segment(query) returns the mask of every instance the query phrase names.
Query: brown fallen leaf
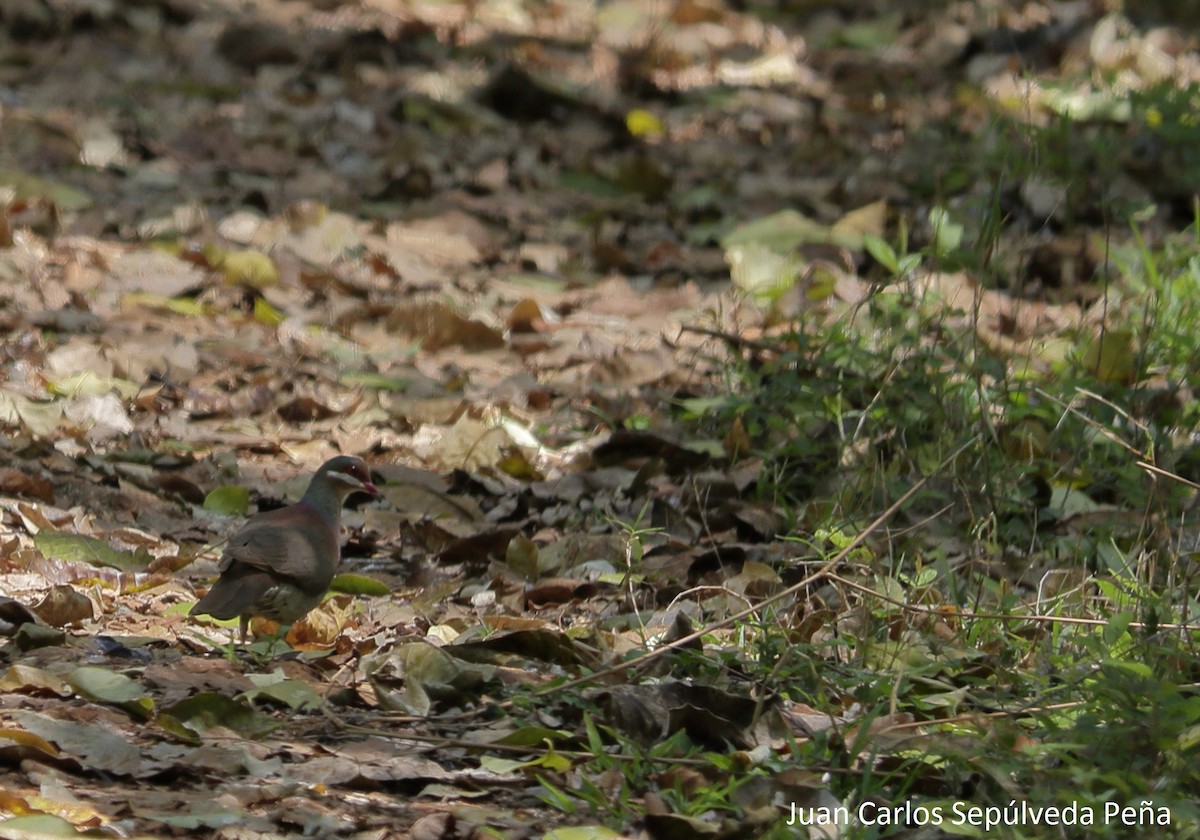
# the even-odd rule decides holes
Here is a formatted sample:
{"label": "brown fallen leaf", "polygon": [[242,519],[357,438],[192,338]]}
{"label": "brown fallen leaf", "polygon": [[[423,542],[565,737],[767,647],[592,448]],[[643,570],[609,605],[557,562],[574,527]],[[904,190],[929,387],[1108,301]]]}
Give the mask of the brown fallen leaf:
{"label": "brown fallen leaf", "polygon": [[466,317],[439,300],[397,305],[387,317],[388,329],[396,330],[421,341],[423,349],[430,352],[450,346],[460,346],[465,349],[475,351],[499,348],[505,344],[503,335],[497,330],[479,321]]}
{"label": "brown fallen leaf", "polygon": [[591,582],[565,578],[551,578],[541,580],[526,590],[525,597],[528,606],[535,607],[568,603],[577,599],[586,599],[594,596],[598,590],[598,585]]}
{"label": "brown fallen leaf", "polygon": [[32,610],[46,623],[54,627],[62,627],[93,618],[94,612],[91,600],[72,586],[63,584],[53,587]]}
{"label": "brown fallen leaf", "polygon": [[42,476],[30,474],[14,468],[0,468],[0,493],[7,495],[32,497],[51,504],[55,501],[54,496],[53,485]]}
{"label": "brown fallen leaf", "polygon": [[516,333],[534,333],[542,331],[547,324],[540,305],[531,298],[524,298],[514,305],[510,311],[507,320],[507,324],[510,330]]}
{"label": "brown fallen leaf", "polygon": [[323,420],[338,415],[336,411],[308,396],[300,396],[281,406],[276,410],[278,415],[287,422],[297,423],[310,422],[316,420]]}

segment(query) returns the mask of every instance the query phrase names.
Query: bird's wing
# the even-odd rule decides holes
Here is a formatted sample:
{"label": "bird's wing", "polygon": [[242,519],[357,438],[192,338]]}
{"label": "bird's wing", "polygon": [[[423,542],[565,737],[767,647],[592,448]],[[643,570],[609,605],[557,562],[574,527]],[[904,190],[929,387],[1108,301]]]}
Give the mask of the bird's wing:
{"label": "bird's wing", "polygon": [[[235,564],[242,564],[264,570],[299,581],[312,582],[315,586],[327,582],[326,577],[332,577],[332,571],[338,565],[339,549],[336,533],[325,522],[296,516],[292,508],[273,512],[288,515],[275,517],[268,513],[249,523],[230,539],[223,553],[220,565],[222,571]],[[327,565],[328,575],[324,574],[320,557],[333,558]]]}
{"label": "bird's wing", "polygon": [[223,575],[191,609],[189,614],[196,615],[207,614],[219,619],[228,619],[236,617],[252,609],[254,604],[274,585],[274,580],[269,574],[248,566],[240,565],[227,575]]}

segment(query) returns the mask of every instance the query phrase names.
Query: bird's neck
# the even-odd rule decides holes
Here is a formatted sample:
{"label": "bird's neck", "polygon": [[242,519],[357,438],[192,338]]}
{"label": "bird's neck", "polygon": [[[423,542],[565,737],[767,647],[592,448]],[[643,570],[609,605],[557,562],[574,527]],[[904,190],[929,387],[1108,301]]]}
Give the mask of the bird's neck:
{"label": "bird's neck", "polygon": [[301,499],[300,504],[312,509],[318,514],[332,527],[336,530],[340,519],[340,512],[344,501],[344,497],[331,488],[328,483],[315,481],[309,486]]}

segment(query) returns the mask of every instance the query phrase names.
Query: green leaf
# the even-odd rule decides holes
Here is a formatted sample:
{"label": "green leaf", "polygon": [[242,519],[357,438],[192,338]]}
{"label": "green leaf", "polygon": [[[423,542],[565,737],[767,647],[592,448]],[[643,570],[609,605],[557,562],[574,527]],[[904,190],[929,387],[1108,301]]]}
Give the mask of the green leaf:
{"label": "green leaf", "polygon": [[342,375],[339,380],[345,385],[360,386],[380,391],[397,392],[404,392],[412,382],[410,378],[394,377],[372,372],[351,372]]}
{"label": "green leaf", "polygon": [[519,272],[503,278],[509,283],[519,288],[551,292],[561,292],[567,288],[567,284],[561,279],[534,272]]}
{"label": "green leaf", "polygon": [[153,712],[155,702],[144,691],[140,684],[123,675],[102,667],[92,666],[75,668],[67,678],[68,683],[84,698],[93,701],[118,706],[133,716],[144,720],[149,718]]}
{"label": "green leaf", "polygon": [[881,238],[872,234],[864,234],[864,245],[867,253],[892,274],[899,274],[899,261],[896,252],[890,244]]}
{"label": "green leaf", "polygon": [[626,115],[626,126],[630,134],[635,137],[648,136],[661,136],[665,131],[665,126],[659,118],[649,111],[642,109],[633,109]]}
{"label": "green leaf", "polygon": [[1069,484],[1055,484],[1051,486],[1050,498],[1047,508],[1061,518],[1067,518],[1081,514],[1094,513],[1101,510],[1103,506],[1094,500],[1085,492],[1077,489]]}
{"label": "green leaf", "polygon": [[0,390],[0,421],[13,425],[22,424],[36,437],[48,437],[55,431],[62,419],[63,407],[62,402],[40,402],[28,399],[22,395]]}
{"label": "green leaf", "polygon": [[948,211],[942,207],[934,207],[929,212],[929,220],[934,232],[934,250],[940,255],[946,255],[958,249],[962,242],[964,231],[963,225],[953,222]]}
{"label": "green leaf", "polygon": [[152,559],[147,550],[143,546],[132,552],[115,550],[98,538],[62,532],[41,531],[34,538],[34,544],[43,555],[71,562],[82,562],[115,568],[125,571],[143,571]]}
{"label": "green leaf", "polygon": [[558,828],[552,830],[543,835],[542,840],[608,840],[622,836],[617,832],[604,826],[594,825],[590,826],[574,826]]}
{"label": "green leaf", "polygon": [[280,724],[257,712],[246,703],[212,692],[203,692],[163,709],[163,712],[197,733],[201,733],[217,725],[231,729],[244,737],[255,739],[268,734]]}
{"label": "green leaf", "polygon": [[1154,678],[1154,671],[1144,663],[1126,660],[1108,659],[1101,663],[1102,670],[1110,672],[1122,672],[1128,677],[1144,680],[1150,680]]}
{"label": "green leaf", "polygon": [[250,250],[242,250],[226,254],[221,262],[220,267],[227,283],[235,285],[244,285],[259,289],[278,283],[278,271],[272,259],[261,252]]}
{"label": "green leaf", "polygon": [[227,485],[215,489],[206,496],[203,505],[204,509],[221,515],[238,516],[243,516],[247,513],[249,505],[249,492],[247,488],[233,485]]}
{"label": "green leaf", "polygon": [[762,246],[781,255],[790,253],[803,244],[831,242],[835,239],[829,226],[813,220],[791,208],[738,225],[720,241],[725,249],[753,244]]}
{"label": "green leaf", "polygon": [[736,404],[735,400],[728,395],[688,398],[678,400],[678,405],[688,419],[701,419],[719,411],[725,410]]}
{"label": "green leaf", "polygon": [[90,396],[103,396],[115,391],[122,399],[132,399],[141,391],[140,386],[131,381],[113,377],[102,377],[90,371],[85,371],[57,380],[48,380],[48,389],[53,393],[67,397]]}
{"label": "green leaf", "polygon": [[134,807],[133,812],[142,818],[187,831],[194,832],[201,828],[217,829],[241,823],[246,820],[246,814],[239,810],[224,809],[212,801],[203,801],[193,804],[187,813],[168,813],[146,810]]}
{"label": "green leaf", "polygon": [[262,297],[255,298],[254,309],[254,314],[255,320],[267,326],[274,327],[279,325],[285,320],[285,316],[278,310]]}
{"label": "green leaf", "polygon": [[248,678],[255,684],[255,688],[242,693],[239,697],[252,704],[260,697],[279,702],[296,711],[319,708],[321,697],[307,684],[286,678],[280,669],[270,674],[247,674]]}
{"label": "green leaf", "polygon": [[898,39],[903,18],[899,12],[893,12],[874,18],[844,25],[837,28],[837,38],[846,46],[858,49],[881,49],[894,43]]}
{"label": "green leaf", "polygon": [[57,816],[49,814],[31,814],[0,821],[0,830],[6,836],[36,837],[41,838],[54,837],[77,838],[83,836],[78,833],[70,822]]}
{"label": "green leaf", "polygon": [[133,701],[145,696],[144,692],[140,684],[123,675],[98,666],[84,666],[75,669],[68,677],[68,682],[80,693],[90,700],[101,702],[117,704]]}
{"label": "green leaf", "polygon": [[560,773],[570,768],[570,761],[552,750],[545,754],[523,761],[491,756],[484,756],[481,760],[481,767],[499,773],[504,773],[537,768],[547,768]]}
{"label": "green leaf", "polygon": [[492,742],[497,744],[513,746],[536,746],[540,744],[570,737],[570,732],[537,726],[524,726]]}
{"label": "green leaf", "polygon": [[62,211],[72,211],[90,207],[94,200],[87,193],[70,186],[10,169],[2,169],[0,173],[0,185],[12,187],[16,198],[27,201],[45,200]]}
{"label": "green leaf", "polygon": [[336,575],[330,585],[331,591],[347,594],[377,597],[389,595],[392,590],[387,585],[371,577],[350,573]]}
{"label": "green leaf", "polygon": [[493,756],[483,756],[480,760],[480,768],[486,771],[499,774],[504,774],[514,772],[530,765],[530,762]]}
{"label": "green leaf", "polygon": [[801,265],[797,259],[782,254],[760,243],[751,242],[726,247],[725,258],[730,267],[730,277],[737,287],[765,303],[776,300],[794,285],[799,275]]}
{"label": "green leaf", "polygon": [[161,729],[178,739],[198,746],[202,741],[200,735],[170,714],[160,713],[155,717],[154,722]]}
{"label": "green leaf", "polygon": [[590,173],[577,171],[562,172],[558,179],[558,185],[564,188],[578,191],[598,198],[617,198],[624,195],[623,191],[617,186]]}
{"label": "green leaf", "polygon": [[1135,375],[1138,361],[1138,343],[1134,332],[1126,326],[1104,330],[1090,340],[1082,355],[1081,361],[1086,370],[1104,383],[1123,383],[1132,381]]}
{"label": "green leaf", "polygon": [[1111,647],[1123,636],[1124,636],[1135,617],[1133,613],[1128,611],[1124,611],[1112,616],[1104,627],[1103,634],[1106,643]]}
{"label": "green leaf", "polygon": [[215,314],[216,308],[195,298],[183,296],[179,297],[169,297],[159,294],[144,292],[124,294],[121,299],[121,307],[130,307],[137,306],[155,309],[164,309],[182,315],[191,317]]}

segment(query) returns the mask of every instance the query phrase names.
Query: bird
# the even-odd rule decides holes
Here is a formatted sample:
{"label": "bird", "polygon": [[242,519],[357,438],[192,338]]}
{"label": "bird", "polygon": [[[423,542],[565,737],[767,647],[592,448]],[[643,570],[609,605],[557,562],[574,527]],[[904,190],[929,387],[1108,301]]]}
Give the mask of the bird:
{"label": "bird", "polygon": [[219,577],[205,595],[190,609],[189,616],[206,615],[222,620],[240,617],[240,642],[245,645],[249,620],[256,615],[290,626],[320,604],[329,587],[340,561],[339,530],[341,509],[346,499],[356,491],[378,496],[367,465],[361,458],[340,455],[325,462],[316,471],[300,501],[280,509],[256,514],[228,541],[218,565]]}

